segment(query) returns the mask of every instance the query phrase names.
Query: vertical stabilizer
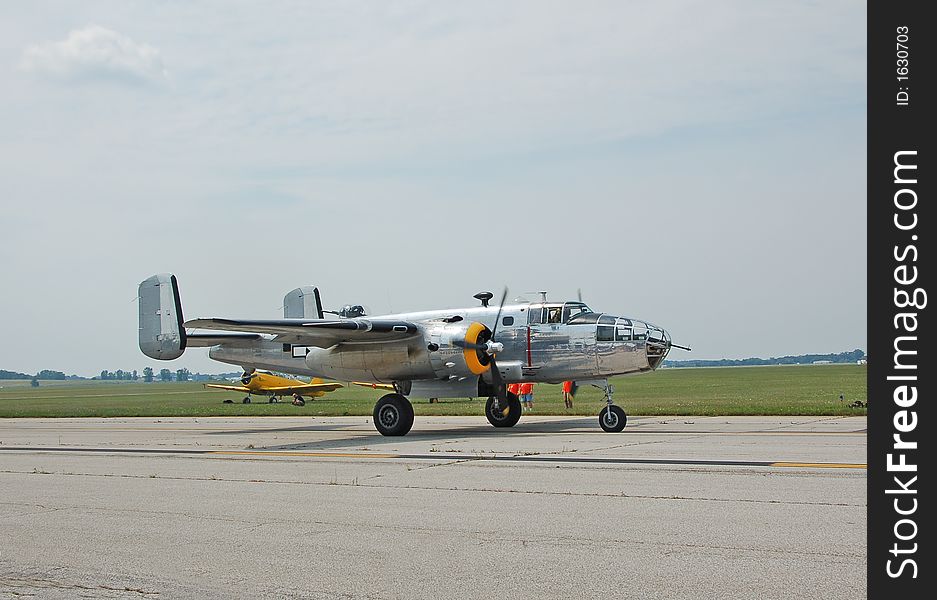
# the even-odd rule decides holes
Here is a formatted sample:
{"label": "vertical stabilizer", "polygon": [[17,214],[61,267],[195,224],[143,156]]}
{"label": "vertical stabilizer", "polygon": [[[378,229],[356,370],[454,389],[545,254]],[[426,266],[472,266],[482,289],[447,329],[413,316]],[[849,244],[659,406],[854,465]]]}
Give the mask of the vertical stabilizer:
{"label": "vertical stabilizer", "polygon": [[295,318],[320,319],[324,318],[319,292],[317,288],[312,286],[304,286],[295,289],[286,294],[283,305],[284,311],[284,318]]}
{"label": "vertical stabilizer", "polygon": [[160,360],[172,360],[182,355],[186,345],[186,339],[181,304],[176,277],[170,273],[156,274],[140,283],[138,294],[139,304],[139,346],[142,352],[149,357]]}

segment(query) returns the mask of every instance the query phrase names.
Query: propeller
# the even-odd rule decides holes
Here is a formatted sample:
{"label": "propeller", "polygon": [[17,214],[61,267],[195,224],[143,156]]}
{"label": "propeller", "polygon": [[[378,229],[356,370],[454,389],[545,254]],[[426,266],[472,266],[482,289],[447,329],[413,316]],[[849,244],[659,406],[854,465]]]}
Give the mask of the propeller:
{"label": "propeller", "polygon": [[483,343],[469,342],[462,340],[454,340],[451,344],[462,348],[484,352],[488,357],[492,381],[495,391],[494,396],[501,402],[507,399],[506,387],[496,363],[496,353],[503,351],[503,344],[498,342],[493,341],[495,337],[500,322],[503,306],[506,300],[509,288],[505,287],[500,301],[494,325],[487,340]]}
{"label": "propeller", "polygon": [[250,382],[255,372],[254,368],[249,369],[245,368],[241,376],[241,381],[243,385],[248,385]]}

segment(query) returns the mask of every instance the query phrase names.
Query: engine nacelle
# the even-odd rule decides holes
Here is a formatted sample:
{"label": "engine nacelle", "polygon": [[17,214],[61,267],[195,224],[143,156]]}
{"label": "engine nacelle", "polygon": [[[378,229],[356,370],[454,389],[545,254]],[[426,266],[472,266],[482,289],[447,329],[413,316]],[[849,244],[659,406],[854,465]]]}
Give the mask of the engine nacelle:
{"label": "engine nacelle", "polygon": [[484,324],[477,322],[468,323],[460,321],[453,323],[442,322],[427,327],[426,332],[429,344],[429,355],[434,374],[440,379],[463,381],[468,378],[475,378],[490,370],[490,356],[483,349],[471,349],[460,347],[452,342],[463,342],[471,344],[484,344],[491,339],[491,332]]}

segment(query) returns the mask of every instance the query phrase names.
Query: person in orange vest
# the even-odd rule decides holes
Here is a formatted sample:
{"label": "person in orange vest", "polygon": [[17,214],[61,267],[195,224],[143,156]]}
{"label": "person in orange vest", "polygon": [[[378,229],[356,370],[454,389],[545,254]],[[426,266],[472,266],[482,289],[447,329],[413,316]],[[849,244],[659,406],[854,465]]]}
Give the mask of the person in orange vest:
{"label": "person in orange vest", "polygon": [[562,389],[564,398],[564,402],[567,409],[573,409],[572,399],[573,400],[573,381],[564,381],[562,385]]}
{"label": "person in orange vest", "polygon": [[520,397],[523,407],[527,409],[528,411],[533,409],[533,388],[534,384],[529,382],[520,383]]}
{"label": "person in orange vest", "polygon": [[520,393],[520,383],[512,383],[507,386],[507,392],[519,397]]}

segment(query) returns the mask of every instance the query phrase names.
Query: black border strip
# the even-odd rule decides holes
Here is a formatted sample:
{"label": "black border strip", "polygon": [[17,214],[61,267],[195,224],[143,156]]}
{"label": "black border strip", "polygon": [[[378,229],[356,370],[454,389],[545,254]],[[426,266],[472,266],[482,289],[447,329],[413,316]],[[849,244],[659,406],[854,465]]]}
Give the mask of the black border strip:
{"label": "black border strip", "polygon": [[[908,600],[933,596],[934,584],[933,536],[930,515],[935,496],[923,490],[934,483],[926,453],[933,457],[934,421],[932,329],[925,308],[902,307],[901,293],[919,288],[937,293],[929,284],[937,264],[932,253],[933,216],[925,216],[926,207],[933,204],[934,153],[928,150],[933,134],[925,125],[936,108],[929,78],[935,75],[933,18],[928,20],[925,1],[890,2],[874,0],[868,4],[868,150],[867,154],[868,214],[868,401],[868,597]],[[900,387],[916,387],[918,401],[911,406],[899,404]],[[904,460],[918,468],[913,472],[888,470],[889,454],[893,463]],[[919,445],[913,449],[895,449],[895,435]],[[916,325],[912,332],[898,314],[915,312]],[[918,204],[907,211],[895,203],[900,193],[905,204],[916,195]],[[912,271],[919,275],[913,284],[899,283],[898,277]],[[898,152],[903,164],[914,164],[918,168],[894,171]],[[895,494],[902,482],[915,492]],[[907,420],[913,411],[916,426],[907,431]],[[918,222],[911,230],[898,227],[912,222],[915,212]],[[914,512],[903,516],[897,511],[913,507]],[[896,344],[909,354],[896,355]],[[895,376],[915,378],[896,380]],[[906,559],[913,561],[900,568]]]}

